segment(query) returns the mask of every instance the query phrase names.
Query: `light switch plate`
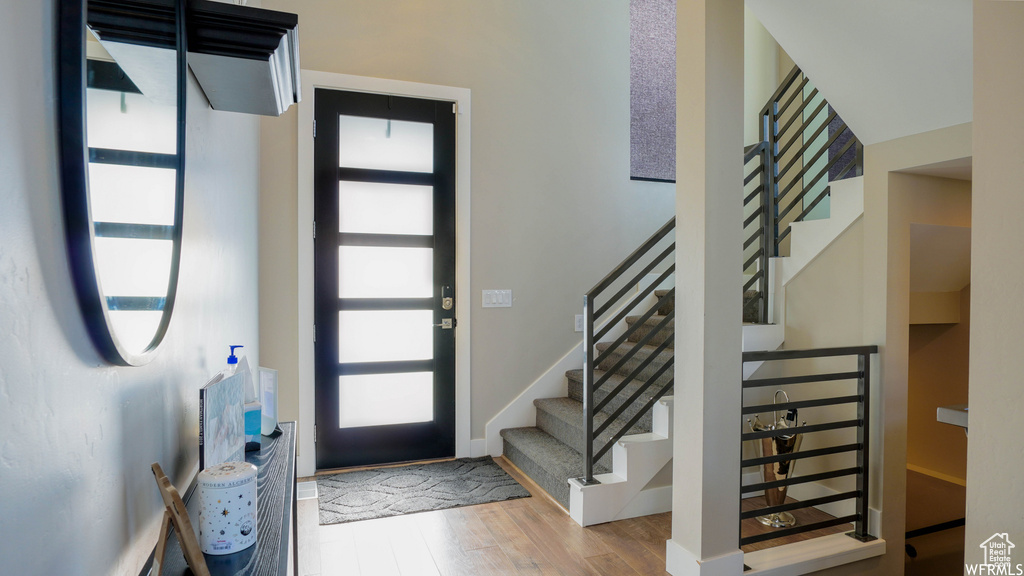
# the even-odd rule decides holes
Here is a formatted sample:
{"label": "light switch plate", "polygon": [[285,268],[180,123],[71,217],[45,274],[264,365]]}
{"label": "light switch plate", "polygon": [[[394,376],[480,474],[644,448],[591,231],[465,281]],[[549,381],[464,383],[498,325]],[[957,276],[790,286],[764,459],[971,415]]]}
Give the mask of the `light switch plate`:
{"label": "light switch plate", "polygon": [[503,307],[512,307],[512,290],[508,289],[509,290],[482,290],[482,307],[486,308]]}
{"label": "light switch plate", "polygon": [[575,317],[575,332],[583,332],[584,328],[583,314],[576,314]]}

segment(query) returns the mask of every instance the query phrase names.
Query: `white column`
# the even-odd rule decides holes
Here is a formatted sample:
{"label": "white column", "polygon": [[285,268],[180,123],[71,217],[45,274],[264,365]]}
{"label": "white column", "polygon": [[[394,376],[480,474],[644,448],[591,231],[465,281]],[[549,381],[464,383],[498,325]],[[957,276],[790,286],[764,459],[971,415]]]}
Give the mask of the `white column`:
{"label": "white column", "polygon": [[984,561],[983,543],[998,532],[1015,545],[1009,574],[1018,573],[1024,561],[1024,517],[1021,513],[1021,503],[1024,498],[1024,441],[1020,421],[1022,400],[1021,343],[1024,338],[1024,304],[1021,299],[1024,269],[1019,262],[1024,233],[1020,216],[1024,211],[1024,196],[1021,192],[1021,155],[1024,148],[1024,107],[1020,104],[1024,86],[1024,69],[1019,65],[1024,54],[1024,3],[978,0],[974,2],[973,182],[972,205],[971,305],[969,388],[969,423],[965,563],[972,565]]}
{"label": "white column", "polygon": [[734,575],[742,573],[742,554],[738,547],[741,374],[741,265],[743,109],[743,0],[680,0],[677,9],[677,96],[676,289],[675,397],[672,538],[667,545],[667,570],[674,575]]}

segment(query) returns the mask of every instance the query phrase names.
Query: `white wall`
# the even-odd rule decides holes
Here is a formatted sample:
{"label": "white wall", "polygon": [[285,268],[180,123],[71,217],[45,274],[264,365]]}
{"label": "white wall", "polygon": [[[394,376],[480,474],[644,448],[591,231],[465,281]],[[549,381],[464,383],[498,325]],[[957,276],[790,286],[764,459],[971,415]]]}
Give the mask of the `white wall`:
{"label": "white wall", "polygon": [[[780,49],[775,40],[749,8],[744,7],[744,108],[743,112],[744,132],[744,146],[756,143],[760,140],[761,110],[778,87],[781,78],[778,63]],[[789,73],[787,68],[782,74]]]}
{"label": "white wall", "polygon": [[[467,88],[472,91],[472,290],[458,296],[472,299],[472,438],[483,438],[485,423],[581,339],[573,330],[573,315],[581,311],[583,294],[644,239],[673,216],[674,197],[672,185],[629,181],[629,8],[627,0],[601,2],[524,0],[514,2],[379,0],[266,0],[263,6],[299,14],[304,69]],[[263,121],[262,204],[265,210],[261,242],[275,246],[262,261],[263,318],[281,318],[261,334],[267,365],[281,369],[282,415],[297,418],[298,327],[289,317],[301,297],[295,279],[297,247],[296,196],[296,114],[290,111],[281,119]],[[481,309],[481,289],[513,289],[514,307]]]}
{"label": "white wall", "polygon": [[1019,503],[1024,499],[1024,459],[1024,438],[1016,422],[1021,400],[1020,343],[1024,333],[1024,305],[1019,296],[1024,274],[1017,255],[1024,236],[1019,217],[1024,211],[1024,197],[1020,192],[1021,149],[1024,145],[1024,108],[1019,97],[1024,91],[1024,72],[1019,64],[1024,54],[1024,3],[978,1],[974,2],[974,138],[970,366],[969,375],[970,435],[968,443],[967,490],[966,563],[979,563],[983,557],[979,544],[996,532],[1006,533],[1021,551],[1013,551],[1014,565],[1021,564],[1024,538],[1024,520]]}
{"label": "white wall", "polygon": [[244,344],[250,360],[259,359],[256,277],[258,123],[246,116],[210,111],[194,83],[190,92],[186,197],[181,276],[174,316],[158,358],[145,367],[115,367],[104,363],[90,343],[73,292],[65,252],[59,196],[55,58],[55,2],[4,1],[0,33],[0,129],[0,415],[4,430],[0,443],[0,565],[21,574],[136,574],[155,544],[160,499],[149,466],[158,461],[180,489],[186,486],[197,466],[198,388],[225,363],[227,344]]}

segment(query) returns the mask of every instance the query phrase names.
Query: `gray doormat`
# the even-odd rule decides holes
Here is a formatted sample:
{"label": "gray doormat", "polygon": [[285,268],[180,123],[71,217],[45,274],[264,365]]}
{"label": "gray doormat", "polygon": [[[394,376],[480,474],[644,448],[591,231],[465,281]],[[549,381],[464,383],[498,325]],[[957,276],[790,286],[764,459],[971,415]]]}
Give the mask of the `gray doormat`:
{"label": "gray doormat", "polygon": [[378,468],[319,476],[316,480],[319,492],[319,513],[321,525],[333,524],[522,498],[530,496],[529,492],[510,476],[491,458],[487,456],[400,467]]}

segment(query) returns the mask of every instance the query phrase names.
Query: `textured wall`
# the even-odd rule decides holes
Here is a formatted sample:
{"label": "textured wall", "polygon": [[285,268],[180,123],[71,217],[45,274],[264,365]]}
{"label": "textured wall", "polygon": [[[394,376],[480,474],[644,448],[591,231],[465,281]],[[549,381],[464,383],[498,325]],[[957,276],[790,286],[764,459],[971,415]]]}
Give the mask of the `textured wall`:
{"label": "textured wall", "polygon": [[676,4],[675,0],[630,0],[630,110],[631,114],[630,139],[631,144],[630,173],[633,178],[675,181],[676,175]]}
{"label": "textured wall", "polygon": [[223,365],[228,343],[245,344],[251,361],[259,358],[256,288],[257,252],[256,247],[258,129],[254,118],[210,111],[195,84],[190,91],[188,167],[181,277],[174,317],[158,357],[146,367],[113,367],[103,362],[88,339],[73,291],[65,254],[59,193],[55,73],[55,0],[28,2],[4,0],[0,34],[0,51],[13,57],[0,59],[0,253],[0,422],[5,430],[0,436],[0,565],[19,574],[52,575],[136,574],[155,544],[160,499],[148,466],[159,461],[175,483],[184,488],[197,466],[198,388]]}

